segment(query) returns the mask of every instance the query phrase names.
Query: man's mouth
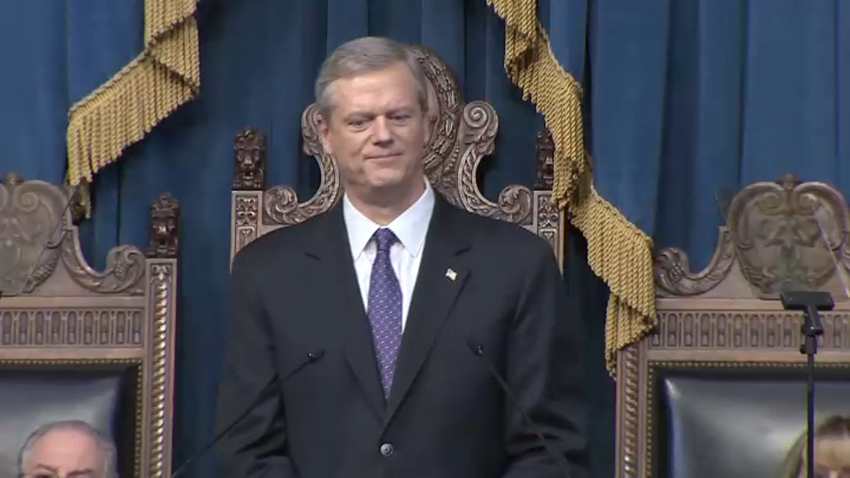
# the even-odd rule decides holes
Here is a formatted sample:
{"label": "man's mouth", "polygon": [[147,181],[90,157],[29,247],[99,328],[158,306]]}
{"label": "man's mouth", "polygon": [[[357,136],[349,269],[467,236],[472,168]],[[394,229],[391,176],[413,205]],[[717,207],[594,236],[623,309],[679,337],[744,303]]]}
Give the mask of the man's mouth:
{"label": "man's mouth", "polygon": [[387,153],[383,154],[378,154],[366,155],[366,159],[368,160],[379,159],[387,159],[397,157],[401,155],[401,153]]}

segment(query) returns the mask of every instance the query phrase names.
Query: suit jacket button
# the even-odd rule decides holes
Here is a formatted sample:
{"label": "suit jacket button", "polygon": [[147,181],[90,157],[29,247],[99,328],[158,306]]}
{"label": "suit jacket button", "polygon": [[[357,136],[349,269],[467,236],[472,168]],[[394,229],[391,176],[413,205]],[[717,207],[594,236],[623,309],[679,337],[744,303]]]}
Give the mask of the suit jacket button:
{"label": "suit jacket button", "polygon": [[380,446],[380,453],[385,457],[390,457],[394,453],[394,449],[393,445],[388,443],[385,443]]}

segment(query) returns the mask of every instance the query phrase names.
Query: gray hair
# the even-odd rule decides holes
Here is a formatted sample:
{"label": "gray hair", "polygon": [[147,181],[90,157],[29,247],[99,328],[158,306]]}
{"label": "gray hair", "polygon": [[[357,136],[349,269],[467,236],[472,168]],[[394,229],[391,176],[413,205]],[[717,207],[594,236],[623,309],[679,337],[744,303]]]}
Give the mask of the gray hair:
{"label": "gray hair", "polygon": [[400,62],[405,64],[411,72],[416,82],[418,99],[423,111],[427,110],[428,102],[426,77],[419,62],[408,48],[403,44],[387,38],[379,37],[362,37],[348,42],[338,47],[323,63],[315,84],[315,97],[320,114],[325,118],[329,118],[334,106],[330,89],[332,83],[338,80],[384,69]]}
{"label": "gray hair", "polygon": [[18,454],[17,461],[17,476],[24,476],[25,470],[25,465],[28,461],[31,452],[37,441],[52,432],[59,430],[73,430],[85,433],[97,441],[105,455],[104,474],[104,478],[118,478],[117,468],[116,449],[112,441],[98,430],[86,422],[77,420],[51,422],[43,425],[33,432],[25,441]]}

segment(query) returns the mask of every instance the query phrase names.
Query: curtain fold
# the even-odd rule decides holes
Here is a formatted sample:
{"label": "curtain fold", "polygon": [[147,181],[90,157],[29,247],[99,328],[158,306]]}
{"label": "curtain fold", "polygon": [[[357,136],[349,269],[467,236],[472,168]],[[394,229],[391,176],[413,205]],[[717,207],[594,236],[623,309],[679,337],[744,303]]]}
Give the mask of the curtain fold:
{"label": "curtain fold", "polygon": [[802,180],[827,181],[845,193],[850,192],[847,143],[848,111],[847,52],[850,42],[847,32],[848,8],[840,2],[782,0],[770,3],[729,0],[699,0],[677,1],[651,0],[637,6],[622,4],[602,7],[601,3],[591,1],[588,19],[592,94],[587,100],[592,132],[591,149],[596,162],[595,181],[600,193],[612,202],[628,219],[654,238],[657,247],[681,246],[689,255],[694,270],[707,266],[716,244],[716,229],[722,222],[716,197],[719,191],[734,191],[752,182],[777,180],[781,174],[793,173]]}
{"label": "curtain fold", "polygon": [[[67,171],[66,150],[66,135],[69,108],[111,77],[143,49],[144,0],[97,0],[77,1],[34,0],[5,4],[0,19],[0,60],[6,67],[4,75],[0,76],[0,152],[0,171],[14,171],[26,179],[40,179],[59,185],[65,180]],[[113,224],[117,221],[117,188],[110,192],[105,189],[101,195],[103,206],[97,214],[109,220],[83,224],[84,248],[90,257],[95,244],[114,245],[118,236]],[[105,255],[96,264],[105,262]]]}
{"label": "curtain fold", "polygon": [[3,107],[0,117],[0,169],[7,171],[14,170],[26,178],[39,178],[58,184],[63,180],[65,172],[67,113],[70,105],[79,100],[120,69],[142,49],[144,0],[129,0],[118,2],[107,0],[89,0],[85,2],[46,0],[33,0],[25,2],[13,2],[3,5],[3,13],[0,17],[0,58],[4,66],[4,73],[0,78],[0,103]]}
{"label": "curtain fold", "polygon": [[[487,0],[494,10],[506,22],[505,69],[512,81],[522,89],[524,98],[528,98],[543,115],[555,143],[553,200],[558,207],[565,210],[569,220],[587,239],[587,260],[594,273],[603,279],[610,288],[606,318],[605,357],[611,375],[615,371],[616,351],[644,336],[656,323],[651,250],[651,239],[620,213],[618,209],[598,193],[593,183],[593,169],[585,148],[583,93],[580,81],[563,68],[555,54],[549,35],[538,14],[538,0]],[[576,35],[560,35],[560,51],[569,54],[582,49],[569,44],[570,40],[581,41]],[[551,18],[552,3],[543,7]],[[557,7],[554,14],[562,16],[567,12]],[[581,13],[581,4],[575,4],[573,10]],[[574,64],[579,62],[574,53],[570,57]],[[664,86],[653,85],[659,90]]]}

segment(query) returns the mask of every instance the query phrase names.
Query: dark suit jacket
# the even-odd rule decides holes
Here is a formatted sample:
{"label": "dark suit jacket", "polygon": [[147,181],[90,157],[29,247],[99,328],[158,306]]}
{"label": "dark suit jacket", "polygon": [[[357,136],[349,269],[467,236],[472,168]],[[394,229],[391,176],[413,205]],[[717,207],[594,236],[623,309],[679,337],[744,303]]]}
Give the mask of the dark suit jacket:
{"label": "dark suit jacket", "polygon": [[[298,368],[223,440],[220,449],[225,478],[367,478],[371,477],[436,478],[563,477],[479,357],[466,345],[470,337],[479,342],[553,447],[575,465],[582,460],[584,446],[579,355],[567,325],[566,291],[550,244],[518,226],[461,211],[438,197],[425,244],[391,392],[385,404],[368,323],[357,283],[341,207],[297,226],[281,229],[260,237],[236,256],[232,273],[232,307],[227,356],[219,403],[219,427],[231,422],[257,396],[275,373],[282,378]],[[303,367],[309,353],[319,353],[322,358]],[[576,465],[572,476],[584,476]]]}

